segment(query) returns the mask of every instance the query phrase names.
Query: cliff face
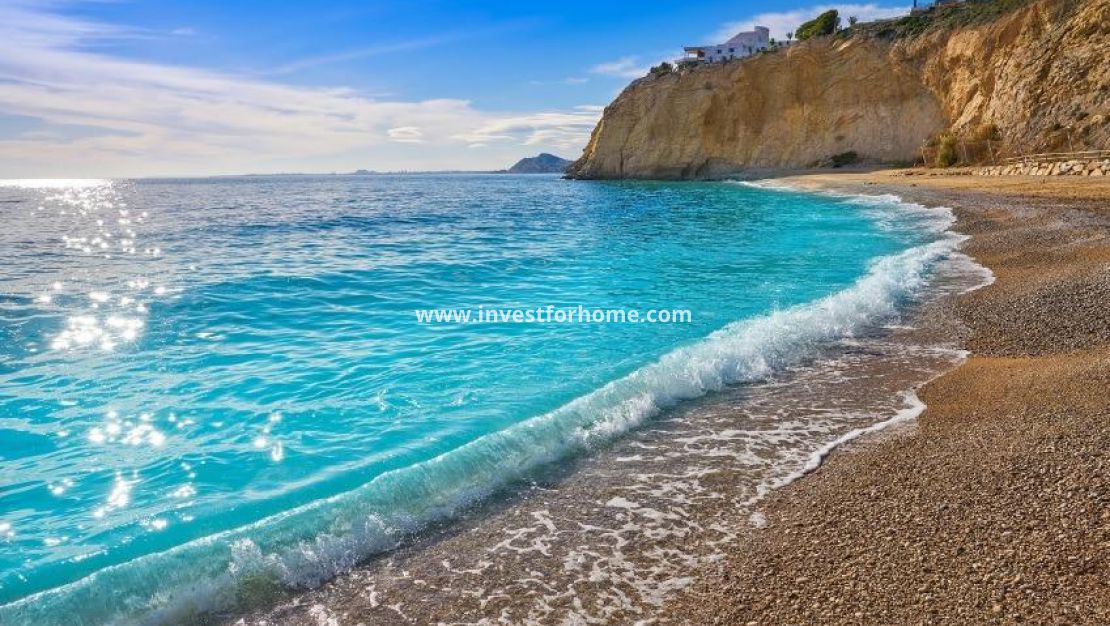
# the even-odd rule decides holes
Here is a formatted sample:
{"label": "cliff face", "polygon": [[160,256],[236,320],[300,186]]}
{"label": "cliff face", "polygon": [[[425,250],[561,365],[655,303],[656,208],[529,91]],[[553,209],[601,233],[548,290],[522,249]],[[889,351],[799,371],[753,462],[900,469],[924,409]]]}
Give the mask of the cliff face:
{"label": "cliff face", "polygon": [[1040,0],[985,24],[955,28],[933,28],[918,36],[888,41],[878,37],[825,38],[731,64],[704,67],[636,80],[606,109],[581,158],[571,167],[570,176],[582,178],[714,178],[753,168],[805,167],[850,150],[873,162],[914,161],[925,140],[947,129],[965,136],[986,123],[994,123],[1013,152],[1110,146],[1110,0]]}

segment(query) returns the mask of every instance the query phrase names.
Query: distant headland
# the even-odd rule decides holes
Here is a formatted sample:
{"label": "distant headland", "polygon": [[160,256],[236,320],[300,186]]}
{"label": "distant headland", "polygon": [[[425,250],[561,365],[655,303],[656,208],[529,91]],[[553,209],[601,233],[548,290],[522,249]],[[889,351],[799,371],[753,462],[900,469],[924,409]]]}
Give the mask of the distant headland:
{"label": "distant headland", "polygon": [[565,173],[567,169],[574,162],[548,153],[542,153],[534,157],[524,158],[519,161],[507,171],[511,174],[559,173]]}
{"label": "distant headland", "polygon": [[498,170],[449,170],[427,171],[382,171],[359,169],[345,174],[339,173],[334,174],[358,176],[396,175],[413,174],[514,174],[565,173],[574,162],[548,153],[541,153],[534,157],[522,158],[510,168]]}

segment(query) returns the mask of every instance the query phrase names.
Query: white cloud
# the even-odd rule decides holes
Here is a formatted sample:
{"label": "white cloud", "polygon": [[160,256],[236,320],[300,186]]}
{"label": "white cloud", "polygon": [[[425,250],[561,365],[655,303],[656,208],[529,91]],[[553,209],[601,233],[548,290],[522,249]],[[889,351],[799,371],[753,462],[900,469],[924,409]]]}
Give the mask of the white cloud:
{"label": "white cloud", "polygon": [[455,138],[474,146],[494,144],[498,142],[519,142],[527,146],[552,146],[564,151],[579,149],[583,146],[601,113],[602,107],[588,106],[580,106],[569,112],[549,113],[538,113],[494,119],[472,130],[456,135]]}
{"label": "white cloud", "polygon": [[573,86],[585,84],[589,82],[589,78],[576,76],[572,76],[556,81],[532,80],[528,81],[528,84],[534,86]]}
{"label": "white cloud", "polygon": [[387,133],[391,140],[401,143],[424,143],[424,134],[418,127],[400,127],[388,129]]}
{"label": "white cloud", "polygon": [[323,55],[301,59],[276,68],[268,73],[274,75],[292,73],[324,65],[367,58],[391,53],[411,51],[429,48],[459,40],[457,35],[429,37],[369,46]]}
{"label": "white cloud", "polygon": [[[480,110],[464,99],[378,100],[345,88],[304,87],[217,71],[136,61],[102,53],[90,43],[135,35],[127,29],[51,14],[46,8],[54,5],[26,0],[6,0],[0,7],[0,112],[41,119],[47,131],[76,125],[88,130],[79,137],[42,133],[33,136],[0,137],[0,177],[136,176],[304,170],[329,171],[364,167],[378,169],[499,168],[519,157],[525,145],[572,153],[584,145],[600,113],[591,108],[565,111],[500,113]],[[465,149],[476,142],[490,147],[478,152]]]}
{"label": "white cloud", "polygon": [[701,44],[714,44],[726,41],[738,32],[751,30],[756,24],[770,28],[772,38],[785,39],[786,33],[795,31],[799,25],[830,9],[837,9],[845,26],[849,17],[854,16],[863,22],[906,15],[909,11],[909,5],[893,6],[886,6],[875,3],[828,3],[790,11],[762,13],[747,19],[727,22]]}
{"label": "white cloud", "polygon": [[643,76],[648,72],[650,65],[640,62],[639,57],[632,56],[628,56],[617,60],[603,63],[596,65],[590,69],[591,73],[624,78],[638,78]]}

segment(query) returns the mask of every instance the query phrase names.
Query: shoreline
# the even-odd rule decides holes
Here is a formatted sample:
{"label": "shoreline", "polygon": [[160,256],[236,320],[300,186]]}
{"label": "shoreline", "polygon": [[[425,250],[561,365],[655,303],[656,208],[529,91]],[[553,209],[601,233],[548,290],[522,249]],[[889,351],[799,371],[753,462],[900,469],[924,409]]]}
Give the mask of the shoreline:
{"label": "shoreline", "polygon": [[927,407],[912,430],[865,437],[835,451],[818,471],[770,496],[765,507],[766,528],[753,533],[686,595],[667,606],[664,621],[679,623],[1105,623],[1110,620],[1110,468],[1110,377],[1105,373],[1110,362],[1110,239],[1110,183],[1025,177],[982,178],[883,171],[786,177],[784,182],[802,187],[860,193],[894,193],[914,202],[953,207],[958,219],[954,229],[972,236],[963,249],[996,274],[994,285],[954,299],[952,312],[972,330],[966,343],[972,354],[962,365],[923,386],[920,394]]}
{"label": "shoreline", "polygon": [[[1105,623],[1110,615],[1110,584],[1106,577],[1110,529],[1106,452],[1110,447],[1108,401],[1110,258],[1108,239],[1110,184],[927,175],[858,171],[781,178],[791,186],[853,194],[893,194],[922,205],[951,207],[958,219],[951,230],[970,236],[960,249],[991,270],[997,280],[984,289],[951,291],[913,316],[912,345],[926,348],[943,338],[971,351],[966,360],[918,367],[937,353],[907,351],[894,359],[881,340],[842,353],[854,359],[883,356],[849,372],[854,385],[834,388],[828,378],[783,377],[692,402],[590,457],[575,460],[509,498],[475,507],[451,524],[433,529],[316,589],[278,598],[248,615],[220,615],[226,624],[375,623],[540,623],[599,620],[609,623]],[[737,418],[777,426],[784,417],[845,410],[865,413],[868,420],[799,465],[795,477],[751,492],[750,450],[727,435]],[[909,387],[926,407],[915,419],[898,419],[916,409],[890,400]],[[707,467],[706,460],[732,454],[736,463]],[[775,409],[764,415],[751,414],[752,404]],[[706,434],[706,421],[722,424]]]}
{"label": "shoreline", "polygon": [[655,619],[680,592],[727,554],[727,548],[760,524],[762,502],[767,495],[811,473],[834,449],[848,441],[886,435],[906,427],[923,407],[912,391],[957,364],[962,357],[939,303],[982,282],[981,267],[953,257],[926,290],[926,300],[913,305],[891,326],[884,325],[834,343],[813,356],[813,362],[792,367],[766,381],[733,387],[675,409],[590,456],[578,459],[516,495],[473,508],[453,523],[412,538],[405,546],[375,558],[315,590],[296,593],[249,614],[241,624],[296,624],[318,619],[374,623],[471,622],[498,618],[515,623],[604,620],[615,624]]}

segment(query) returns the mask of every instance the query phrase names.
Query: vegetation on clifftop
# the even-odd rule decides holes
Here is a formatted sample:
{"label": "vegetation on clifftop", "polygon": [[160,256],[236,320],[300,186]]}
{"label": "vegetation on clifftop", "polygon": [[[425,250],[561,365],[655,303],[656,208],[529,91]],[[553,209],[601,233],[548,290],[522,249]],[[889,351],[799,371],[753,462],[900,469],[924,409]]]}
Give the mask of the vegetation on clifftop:
{"label": "vegetation on clifftop", "polygon": [[[1031,4],[1035,0],[965,0],[965,2],[937,7],[925,12],[894,19],[858,24],[849,30],[841,31],[841,36],[867,36],[890,40],[916,37],[933,30],[947,30],[986,23]],[[1059,0],[1075,4],[1078,0]]]}
{"label": "vegetation on clifftop", "polygon": [[840,23],[840,18],[837,10],[833,9],[825,12],[819,15],[814,19],[804,23],[797,28],[795,35],[799,41],[804,41],[815,37],[831,35],[839,29]]}

